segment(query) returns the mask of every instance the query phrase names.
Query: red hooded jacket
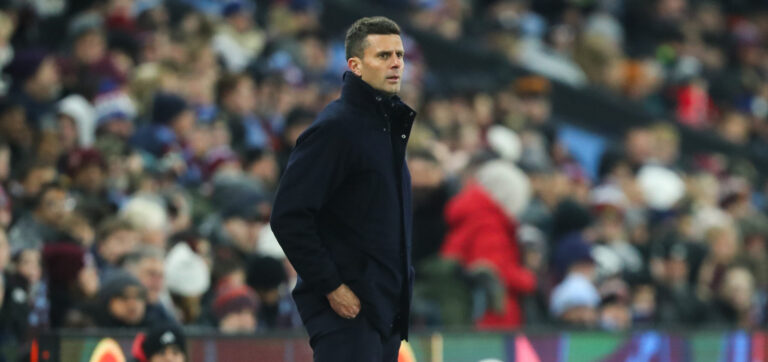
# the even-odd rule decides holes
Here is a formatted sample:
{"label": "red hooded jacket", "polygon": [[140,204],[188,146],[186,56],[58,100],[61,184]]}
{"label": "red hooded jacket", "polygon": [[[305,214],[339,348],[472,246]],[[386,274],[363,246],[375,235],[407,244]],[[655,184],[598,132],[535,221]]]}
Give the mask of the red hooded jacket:
{"label": "red hooded jacket", "polygon": [[533,292],[536,286],[536,277],[532,272],[524,268],[521,263],[521,253],[518,246],[517,235],[517,223],[505,214],[503,210],[480,185],[472,183],[468,185],[447,204],[445,215],[449,229],[441,251],[443,256],[457,259],[466,267],[478,262],[489,263],[496,271],[506,290],[505,313],[500,314],[489,311],[477,323],[478,327],[488,329],[520,327],[523,323],[523,317],[518,300],[519,296]]}

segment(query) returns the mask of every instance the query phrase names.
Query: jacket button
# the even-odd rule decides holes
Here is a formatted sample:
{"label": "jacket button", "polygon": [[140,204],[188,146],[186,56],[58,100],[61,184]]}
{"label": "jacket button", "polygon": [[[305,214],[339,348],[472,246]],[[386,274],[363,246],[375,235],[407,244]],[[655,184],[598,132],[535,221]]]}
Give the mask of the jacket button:
{"label": "jacket button", "polygon": [[406,135],[404,134],[402,134],[401,137],[402,139],[406,139]]}
{"label": "jacket button", "polygon": [[383,131],[386,132],[386,128],[383,128]]}
{"label": "jacket button", "polygon": [[411,117],[414,116],[414,112],[410,112],[410,115]]}
{"label": "jacket button", "polygon": [[376,99],[376,101],[380,101],[383,99],[379,96],[377,96]]}

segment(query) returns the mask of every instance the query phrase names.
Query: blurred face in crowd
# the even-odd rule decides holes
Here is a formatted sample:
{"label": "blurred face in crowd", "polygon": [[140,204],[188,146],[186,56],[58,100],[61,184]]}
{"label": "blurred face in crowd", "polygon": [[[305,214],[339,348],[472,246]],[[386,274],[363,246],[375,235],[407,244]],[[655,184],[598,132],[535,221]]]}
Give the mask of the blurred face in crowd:
{"label": "blurred face in crowd", "polygon": [[26,279],[31,284],[36,284],[41,279],[42,271],[40,251],[27,248],[26,250],[22,251],[18,258],[16,269],[20,275]]}
{"label": "blurred face in crowd", "polygon": [[92,163],[77,171],[75,175],[75,183],[78,188],[89,193],[99,193],[104,187],[105,175],[103,170],[99,164]]}
{"label": "blurred face in crowd", "polygon": [[55,62],[54,58],[48,57],[41,63],[35,76],[29,79],[26,84],[25,89],[31,96],[39,100],[46,101],[51,100],[57,97],[61,87],[58,67]]}
{"label": "blurred face in crowd", "polygon": [[735,231],[723,228],[710,231],[709,235],[710,245],[710,255],[714,262],[721,264],[728,264],[734,259],[738,251],[738,241]]}
{"label": "blurred face in crowd", "polygon": [[385,35],[377,34],[372,34],[367,36],[365,43],[363,58],[355,57],[348,59],[348,66],[350,70],[375,89],[388,94],[396,94],[400,92],[402,76],[404,68],[404,48],[400,35],[390,34]]}
{"label": "blurred face in crowd", "polygon": [[278,180],[278,166],[274,154],[270,153],[265,153],[260,159],[252,163],[247,171],[252,177],[256,178],[264,183],[266,187],[271,188],[277,184]]}
{"label": "blurred face in crowd", "polygon": [[687,284],[689,271],[688,268],[688,263],[686,259],[681,257],[676,257],[674,256],[667,259],[665,265],[665,273],[667,281],[670,285],[685,285],[686,282]]}
{"label": "blurred face in crowd", "polygon": [[61,114],[63,115],[59,115],[58,122],[58,134],[60,146],[63,150],[70,150],[74,149],[77,145],[78,139],[77,131],[75,121],[71,117]]}
{"label": "blurred face in crowd", "polygon": [[56,188],[47,189],[42,196],[42,199],[35,212],[37,219],[45,224],[52,225],[58,225],[60,221],[65,219],[70,213],[73,207],[71,206],[72,201],[64,190]]}
{"label": "blurred face in crowd", "polygon": [[148,362],[182,362],[186,361],[184,354],[177,346],[173,345],[167,347],[161,351],[154,354],[149,358]]}
{"label": "blurred face in crowd", "polygon": [[600,323],[603,328],[610,330],[625,330],[631,326],[631,314],[629,308],[626,304],[619,302],[612,302],[614,303],[609,303],[601,307],[600,312]]}
{"label": "blurred face in crowd", "polygon": [[647,129],[633,129],[626,135],[625,146],[627,150],[627,153],[631,161],[635,163],[644,163],[652,157],[654,153],[654,141],[653,134]]}
{"label": "blurred face in crowd", "polygon": [[0,273],[2,273],[7,267],[10,260],[10,248],[7,237],[7,234],[4,229],[0,226]]}
{"label": "blurred face in crowd", "polygon": [[651,318],[655,315],[656,309],[656,291],[653,285],[640,285],[636,287],[632,296],[632,311],[635,317],[639,319],[644,319]]}
{"label": "blurred face in crowd", "polygon": [[76,41],[74,50],[74,54],[78,61],[85,64],[92,64],[101,60],[105,56],[106,48],[106,42],[102,33],[97,30],[91,30],[80,36]]}
{"label": "blurred face in crowd", "polygon": [[734,309],[740,312],[748,311],[751,307],[754,293],[754,279],[751,273],[745,268],[739,267],[728,270],[721,291],[722,298],[726,300]]}
{"label": "blurred face in crowd", "polygon": [[576,306],[578,307],[573,307],[565,311],[561,317],[560,316],[561,320],[569,325],[574,326],[589,327],[594,326],[597,322],[598,318],[598,314],[595,308],[590,307],[586,306]]}
{"label": "blurred face in crowd", "polygon": [[531,176],[531,184],[534,192],[545,204],[551,208],[553,208],[566,196],[571,193],[571,184],[567,176],[562,171],[554,171],[556,172],[544,173],[538,173]]}
{"label": "blurred face in crowd", "polygon": [[443,181],[444,177],[444,172],[438,163],[424,158],[411,158],[408,162],[412,177],[412,185],[414,189],[421,188],[421,187],[430,188],[438,187]]}
{"label": "blurred face in crowd", "polygon": [[116,296],[109,300],[108,308],[111,315],[118,320],[128,325],[135,325],[140,323],[144,317],[146,308],[146,296],[143,290],[135,286],[129,286],[124,289],[121,295]]}
{"label": "blurred face in crowd", "polygon": [[543,94],[539,95],[528,95],[521,98],[520,104],[523,115],[534,124],[541,124],[549,120],[551,113],[551,105],[549,99]]}
{"label": "blurred face in crowd", "polygon": [[140,236],[138,232],[130,229],[126,229],[122,230],[117,230],[106,236],[105,240],[102,241],[99,246],[99,255],[109,263],[114,265],[117,264],[120,259],[132,250],[140,243]]}
{"label": "blurred face in crowd", "polygon": [[33,140],[33,133],[26,120],[26,114],[23,108],[19,106],[11,106],[0,115],[0,134],[3,134],[7,139],[9,143],[25,147],[31,147]]}
{"label": "blurred face in crowd", "polygon": [[172,127],[176,135],[182,139],[186,139],[191,133],[195,129],[196,116],[193,110],[187,109],[177,116],[172,122]]}
{"label": "blurred face in crowd", "polygon": [[247,253],[251,253],[255,252],[260,232],[265,223],[253,220],[247,220],[238,217],[234,217],[226,220],[224,224],[224,228],[238,249]]}
{"label": "blurred face in crowd", "polygon": [[230,313],[223,317],[219,323],[219,331],[225,333],[252,333],[256,331],[257,321],[254,312],[246,308],[237,312]]}
{"label": "blurred face in crowd", "polygon": [[146,257],[130,268],[131,273],[136,277],[147,290],[147,300],[151,303],[155,303],[159,301],[160,295],[164,288],[164,264],[163,260],[149,257]]}
{"label": "blurred face in crowd", "polygon": [[240,76],[235,87],[227,94],[223,100],[224,105],[228,111],[236,114],[245,115],[252,113],[256,107],[256,92],[253,80],[247,76]]}
{"label": "blurred face in crowd", "polygon": [[242,10],[234,14],[227,18],[227,22],[238,32],[246,32],[251,30],[251,22],[249,16],[249,14],[245,11]]}
{"label": "blurred face in crowd", "polygon": [[0,182],[7,180],[10,174],[10,149],[8,146],[0,144]]}
{"label": "blurred face in crowd", "polygon": [[99,126],[99,130],[105,134],[115,135],[123,139],[127,139],[131,137],[134,131],[134,127],[133,123],[129,120],[119,117],[115,117],[107,120],[104,124]]}
{"label": "blurred face in crowd", "polygon": [[47,166],[38,166],[30,170],[22,182],[24,193],[27,197],[32,197],[38,193],[43,185],[54,180],[56,176],[56,171],[53,167]]}

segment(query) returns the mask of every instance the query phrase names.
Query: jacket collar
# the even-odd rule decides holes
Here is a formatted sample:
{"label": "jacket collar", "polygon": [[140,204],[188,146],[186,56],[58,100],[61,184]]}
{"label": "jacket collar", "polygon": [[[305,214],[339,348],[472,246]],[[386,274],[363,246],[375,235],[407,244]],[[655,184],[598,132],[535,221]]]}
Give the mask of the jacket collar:
{"label": "jacket collar", "polygon": [[389,95],[375,89],[356,75],[350,71],[346,71],[343,75],[343,83],[341,93],[341,98],[351,103],[364,107],[364,108],[400,102],[400,98],[396,95]]}

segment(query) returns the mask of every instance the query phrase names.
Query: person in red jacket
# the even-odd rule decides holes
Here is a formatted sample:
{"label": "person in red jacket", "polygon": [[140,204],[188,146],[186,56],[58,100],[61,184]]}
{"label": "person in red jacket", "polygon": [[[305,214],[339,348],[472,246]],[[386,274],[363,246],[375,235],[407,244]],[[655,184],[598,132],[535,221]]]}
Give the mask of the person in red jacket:
{"label": "person in red jacket", "polygon": [[481,262],[494,269],[506,290],[505,305],[503,315],[490,309],[477,323],[477,327],[487,329],[520,327],[523,323],[523,317],[518,298],[522,295],[532,293],[536,287],[536,276],[522,265],[521,253],[517,238],[518,225],[516,219],[528,203],[531,194],[530,183],[526,175],[509,161],[493,160],[480,167],[475,176],[447,205],[445,215],[449,230],[441,251],[444,257],[458,259],[466,268]]}

